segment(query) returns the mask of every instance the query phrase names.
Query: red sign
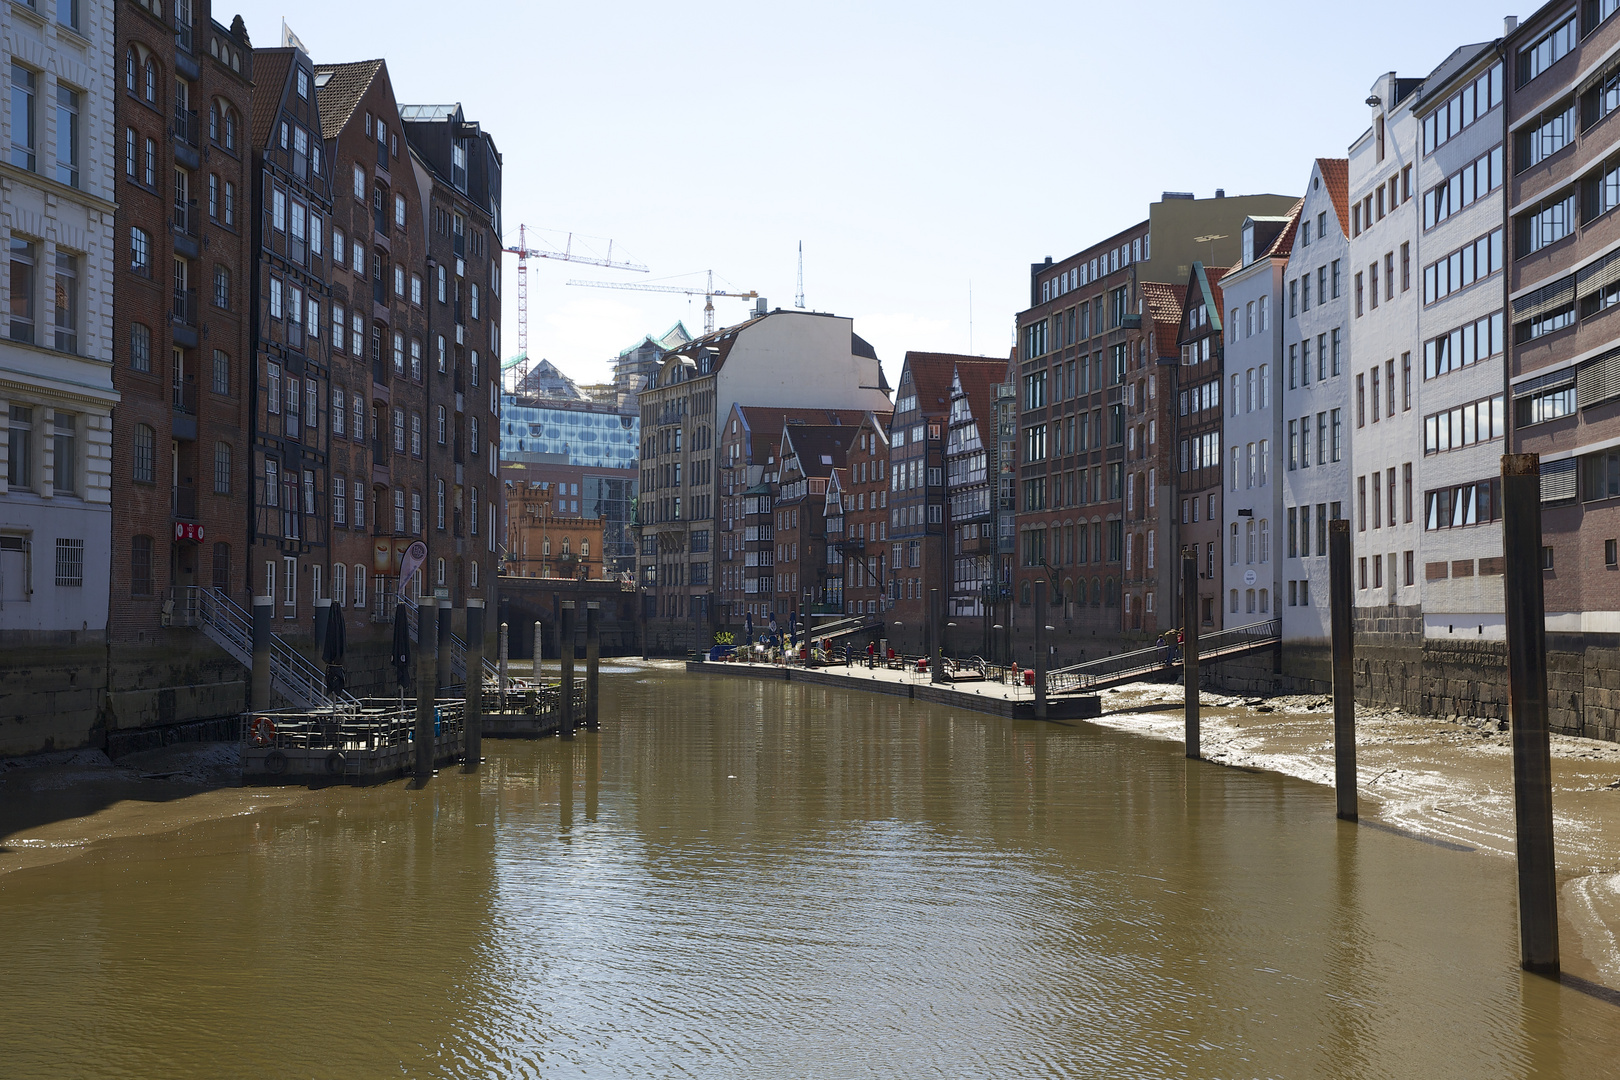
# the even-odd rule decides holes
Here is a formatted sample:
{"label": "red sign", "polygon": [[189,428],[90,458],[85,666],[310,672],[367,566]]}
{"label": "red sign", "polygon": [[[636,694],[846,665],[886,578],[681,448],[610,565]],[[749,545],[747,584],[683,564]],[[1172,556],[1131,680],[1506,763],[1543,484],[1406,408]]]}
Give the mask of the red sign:
{"label": "red sign", "polygon": [[202,524],[182,523],[175,523],[175,540],[180,541],[187,541],[202,543],[205,538],[205,528]]}

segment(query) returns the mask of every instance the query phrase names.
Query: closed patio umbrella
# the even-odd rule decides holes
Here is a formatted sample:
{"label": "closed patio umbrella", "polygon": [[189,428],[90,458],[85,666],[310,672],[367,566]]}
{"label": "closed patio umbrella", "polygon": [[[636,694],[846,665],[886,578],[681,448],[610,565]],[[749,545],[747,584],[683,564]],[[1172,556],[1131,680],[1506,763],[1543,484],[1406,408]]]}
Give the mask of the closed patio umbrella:
{"label": "closed patio umbrella", "polygon": [[395,667],[399,686],[402,693],[410,687],[411,669],[411,651],[409,617],[405,605],[397,602],[394,615],[391,660]]}
{"label": "closed patio umbrella", "polygon": [[323,660],[326,664],[326,692],[329,697],[337,697],[343,692],[347,679],[343,668],[346,632],[342,608],[334,604],[330,610],[323,647]]}

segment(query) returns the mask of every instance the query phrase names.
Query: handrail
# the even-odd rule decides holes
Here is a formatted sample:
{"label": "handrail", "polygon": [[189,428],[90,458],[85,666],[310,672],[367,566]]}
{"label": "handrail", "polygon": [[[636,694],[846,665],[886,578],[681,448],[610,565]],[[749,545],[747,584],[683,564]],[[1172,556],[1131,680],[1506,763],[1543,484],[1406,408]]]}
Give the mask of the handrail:
{"label": "handrail", "polygon": [[[1164,646],[1155,646],[1101,658],[1053,670],[1048,673],[1048,690],[1053,691],[1094,688],[1105,682],[1122,682],[1136,676],[1181,665],[1179,659],[1171,660]],[[1198,652],[1201,660],[1214,659],[1275,644],[1280,638],[1280,620],[1273,619],[1238,627],[1231,628],[1200,636]]]}
{"label": "handrail", "polygon": [[[186,599],[188,619],[201,628],[239,662],[251,670],[253,633],[251,614],[224,593],[196,586],[188,586]],[[327,706],[332,700],[325,691],[326,672],[277,635],[271,634],[270,676],[272,689],[290,702],[308,708]],[[342,704],[356,703],[356,698],[342,690],[335,699]]]}

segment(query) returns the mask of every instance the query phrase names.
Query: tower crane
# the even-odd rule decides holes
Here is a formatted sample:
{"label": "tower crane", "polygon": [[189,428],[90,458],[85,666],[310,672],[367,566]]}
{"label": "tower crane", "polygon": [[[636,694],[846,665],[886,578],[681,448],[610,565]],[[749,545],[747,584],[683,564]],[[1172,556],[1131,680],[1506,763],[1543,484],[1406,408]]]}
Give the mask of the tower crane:
{"label": "tower crane", "polygon": [[713,270],[708,270],[705,289],[694,289],[677,286],[580,280],[576,279],[568,281],[567,285],[617,289],[664,292],[694,296],[701,295],[705,296],[704,321],[704,334],[709,334],[714,332],[714,306],[712,301],[716,297],[727,297],[746,300],[756,299],[759,294],[755,291],[738,292],[713,289]]}
{"label": "tower crane", "polygon": [[544,258],[647,273],[648,266],[623,260],[614,260],[612,253],[613,242],[608,240],[607,258],[572,253],[573,232],[568,232],[562,249],[530,247],[526,226],[520,225],[517,246],[503,247],[504,251],[518,256],[518,313],[519,351],[526,359],[528,351],[528,258]]}

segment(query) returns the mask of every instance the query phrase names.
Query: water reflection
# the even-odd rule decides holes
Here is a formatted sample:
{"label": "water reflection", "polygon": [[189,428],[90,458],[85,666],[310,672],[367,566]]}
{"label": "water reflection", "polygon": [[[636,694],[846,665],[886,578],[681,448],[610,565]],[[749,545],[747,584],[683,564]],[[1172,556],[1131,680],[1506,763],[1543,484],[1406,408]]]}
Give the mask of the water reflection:
{"label": "water reflection", "polygon": [[540,743],[489,742],[480,774],[445,770],[424,793],[393,787],[316,793],[290,809],[203,826],[0,880],[0,913],[14,947],[0,977],[0,1074],[10,1075],[650,1076],[1424,1076],[1602,1075],[1618,1049],[1612,1007],[1517,972],[1511,864],[1335,822],[1331,792],[1279,778],[1184,761],[1176,747],[1093,730],[1016,724],[895,699],[811,687],[638,674],[610,678],[602,733]]}

